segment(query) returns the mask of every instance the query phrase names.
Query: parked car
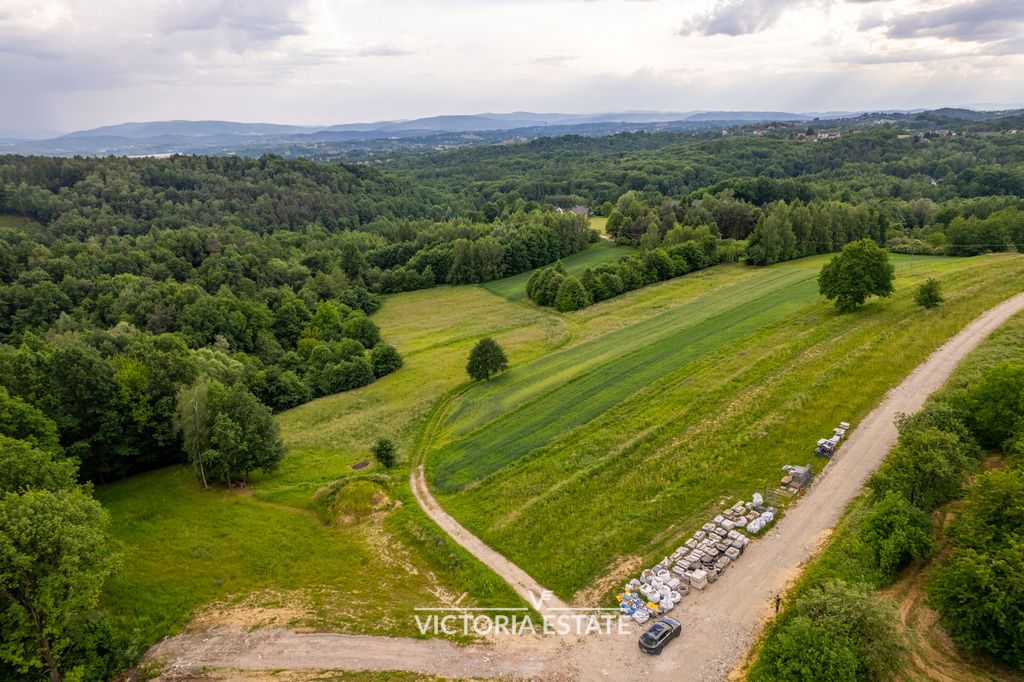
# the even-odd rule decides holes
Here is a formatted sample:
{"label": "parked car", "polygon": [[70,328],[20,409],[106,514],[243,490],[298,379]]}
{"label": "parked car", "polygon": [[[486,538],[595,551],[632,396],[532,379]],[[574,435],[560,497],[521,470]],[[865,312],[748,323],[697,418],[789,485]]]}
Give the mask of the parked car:
{"label": "parked car", "polygon": [[680,636],[681,632],[681,626],[679,622],[671,618],[662,618],[650,626],[639,639],[639,648],[648,654],[659,655],[667,644],[672,640]]}

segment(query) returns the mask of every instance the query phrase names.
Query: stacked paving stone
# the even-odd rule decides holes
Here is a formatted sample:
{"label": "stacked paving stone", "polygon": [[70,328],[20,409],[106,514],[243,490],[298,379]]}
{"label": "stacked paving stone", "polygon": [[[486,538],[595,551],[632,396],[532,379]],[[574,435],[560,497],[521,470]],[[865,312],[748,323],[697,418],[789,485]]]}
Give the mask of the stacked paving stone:
{"label": "stacked paving stone", "polygon": [[691,590],[704,590],[740,558],[750,539],[742,530],[751,527],[754,532],[759,532],[774,519],[776,509],[763,507],[763,497],[755,492],[750,502],[740,501],[706,523],[668,557],[630,581],[618,597],[620,608],[637,622],[643,624],[652,616],[667,613]]}

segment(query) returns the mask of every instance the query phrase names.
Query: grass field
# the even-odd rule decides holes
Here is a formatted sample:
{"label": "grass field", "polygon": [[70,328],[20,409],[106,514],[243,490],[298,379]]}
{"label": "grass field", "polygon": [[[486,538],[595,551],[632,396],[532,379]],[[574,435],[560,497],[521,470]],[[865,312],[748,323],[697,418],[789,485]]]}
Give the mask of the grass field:
{"label": "grass field", "polygon": [[[968,681],[995,680],[1023,680],[1024,676],[1014,673],[1002,665],[979,656],[968,655],[958,649],[936,621],[935,613],[924,603],[924,590],[931,564],[916,562],[905,569],[897,582],[878,593],[896,607],[913,653],[899,679],[952,679]],[[871,546],[862,539],[863,521],[870,507],[868,494],[864,493],[852,502],[821,553],[811,561],[798,582],[786,595],[787,605],[811,589],[837,579],[851,584],[866,583],[876,588],[885,584],[885,577],[878,570]],[[1024,313],[1016,315],[974,350],[954,372],[944,390],[949,390],[969,385],[987,369],[1002,362],[1024,363]],[[941,544],[944,527],[951,517],[947,514],[960,503],[954,501],[932,515],[940,527],[939,539]],[[763,637],[755,648],[755,654],[765,642]],[[772,636],[770,627],[764,637]]]}
{"label": "grass field", "polygon": [[[599,594],[600,579],[631,559],[659,557],[724,499],[762,489],[776,477],[781,464],[809,462],[814,441],[840,420],[856,421],[914,366],[981,311],[1024,287],[1024,258],[1006,255],[969,259],[894,257],[899,273],[893,298],[871,302],[855,314],[839,315],[815,295],[814,279],[824,259],[816,257],[753,272],[696,300],[591,341],[582,341],[469,391],[450,408],[441,443],[429,454],[428,471],[440,492],[442,504],[465,525],[564,598]],[[942,281],[948,301],[928,312],[913,305],[913,286],[931,275]]]}
{"label": "grass field", "polygon": [[[462,603],[517,605],[514,592],[455,545],[422,515],[408,491],[407,470],[401,465],[384,485],[362,480],[344,490],[337,506],[327,511],[315,502],[316,493],[338,479],[379,471],[375,465],[356,473],[349,465],[369,457],[369,448],[380,435],[394,439],[403,451],[432,405],[446,392],[465,382],[464,362],[470,346],[480,335],[493,335],[508,348],[513,362],[522,364],[566,341],[567,332],[556,316],[503,301],[477,287],[445,287],[389,297],[375,319],[406,358],[403,369],[363,389],[322,398],[278,416],[288,453],[278,473],[256,477],[248,490],[202,490],[186,467],[164,469],[98,488],[97,496],[111,512],[114,532],[125,548],[124,567],[108,585],[105,601],[117,616],[124,618],[142,646],[181,630],[204,604],[216,603],[247,624],[294,624],[352,632],[416,636],[413,607],[447,603],[468,592]],[[366,505],[372,486],[387,501]],[[320,520],[333,511],[344,517],[329,525]]]}
{"label": "grass field", "polygon": [[[519,601],[508,587],[444,536],[417,508],[408,489],[405,460],[386,478],[376,466],[352,471],[380,435],[394,439],[403,458],[422,444],[426,432],[440,437],[428,461],[433,475],[447,465],[450,487],[469,486],[441,500],[458,518],[549,586],[568,597],[629,555],[654,556],[720,497],[758,486],[826,423],[861,414],[924,354],[983,308],[1023,284],[1024,258],[991,256],[969,260],[899,257],[898,294],[850,316],[838,316],[814,294],[813,280],[824,259],[809,259],[766,270],[723,265],[633,292],[567,315],[508,301],[481,287],[443,287],[387,297],[374,319],[406,359],[403,369],[367,387],[313,401],[277,417],[289,452],[277,473],[258,477],[243,491],[201,491],[186,468],[161,470],[97,489],[97,495],[111,511],[115,532],[125,547],[125,566],[107,588],[106,603],[129,623],[141,645],[178,631],[198,615],[203,623],[222,611],[248,625],[276,623],[379,634],[414,635],[413,607],[453,603],[508,606]],[[513,369],[493,382],[469,387],[464,368],[470,346],[487,334],[506,347]],[[911,302],[911,285],[932,274],[944,282],[948,302],[933,312],[918,311]],[[473,455],[466,443],[491,443],[501,443]],[[318,501],[337,486],[329,507]]]}
{"label": "grass field", "polygon": [[[617,260],[623,257],[636,253],[638,249],[628,246],[617,246],[613,243],[606,240],[601,240],[590,245],[586,249],[561,260],[568,274],[580,275],[589,267]],[[526,284],[533,270],[513,276],[490,282],[482,285],[488,290],[510,301],[520,301],[526,298]]]}

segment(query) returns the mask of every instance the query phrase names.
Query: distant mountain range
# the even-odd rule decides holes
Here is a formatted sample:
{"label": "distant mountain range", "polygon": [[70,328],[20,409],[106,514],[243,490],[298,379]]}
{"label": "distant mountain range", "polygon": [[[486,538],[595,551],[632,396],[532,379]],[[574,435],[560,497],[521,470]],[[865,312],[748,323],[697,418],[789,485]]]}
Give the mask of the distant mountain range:
{"label": "distant mountain range", "polygon": [[[523,112],[436,116],[416,119],[317,126],[185,120],[123,123],[59,135],[49,131],[0,131],[0,153],[51,155],[161,155],[181,153],[249,155],[290,150],[290,155],[304,155],[302,149],[314,150],[327,145],[339,145],[343,149],[386,149],[405,146],[412,148],[439,148],[568,134],[597,135],[628,131],[693,130],[771,122],[811,122],[817,120],[838,120],[861,116],[861,112],[796,113],[776,111],[692,111],[688,112],[622,111],[597,114],[573,114]],[[980,112],[963,109],[942,109],[927,112],[940,117],[968,121],[986,120],[1013,112]],[[880,113],[907,115],[925,110]]]}

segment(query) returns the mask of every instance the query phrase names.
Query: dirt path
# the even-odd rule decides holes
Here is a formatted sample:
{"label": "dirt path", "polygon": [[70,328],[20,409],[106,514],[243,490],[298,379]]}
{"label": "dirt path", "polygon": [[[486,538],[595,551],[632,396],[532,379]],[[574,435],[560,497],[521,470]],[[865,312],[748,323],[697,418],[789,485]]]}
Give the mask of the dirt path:
{"label": "dirt path", "polygon": [[[589,637],[579,642],[556,638],[504,638],[496,645],[460,647],[444,641],[384,638],[318,633],[302,634],[276,629],[247,632],[225,629],[170,638],[156,645],[149,654],[167,658],[169,673],[213,667],[258,670],[290,669],[407,670],[457,677],[515,676],[536,679],[639,679],[654,676],[723,681],[738,664],[772,614],[774,595],[785,590],[819,546],[873,471],[880,465],[897,439],[895,415],[919,410],[929,395],[942,386],[960,361],[1014,313],[1024,310],[1024,294],[1019,294],[982,314],[916,368],[856,428],[802,500],[792,507],[768,535],[750,543],[736,569],[729,570],[707,591],[690,595],[671,614],[683,624],[684,634],[659,657],[646,657],[636,647],[637,626],[629,636]],[[503,577],[526,599],[544,589],[529,575],[479,540],[441,509],[427,489],[421,467],[416,467],[410,479],[415,496],[425,512],[460,544]],[[564,608],[558,601],[549,601],[546,608]]]}
{"label": "dirt path", "polygon": [[429,517],[460,545],[504,579],[528,603],[536,607],[539,599],[544,595],[544,601],[539,610],[543,613],[553,609],[565,610],[566,604],[536,581],[524,571],[467,530],[452,517],[443,510],[429,491],[425,478],[423,464],[415,467],[410,476],[410,485],[419,505]]}

